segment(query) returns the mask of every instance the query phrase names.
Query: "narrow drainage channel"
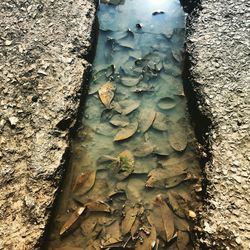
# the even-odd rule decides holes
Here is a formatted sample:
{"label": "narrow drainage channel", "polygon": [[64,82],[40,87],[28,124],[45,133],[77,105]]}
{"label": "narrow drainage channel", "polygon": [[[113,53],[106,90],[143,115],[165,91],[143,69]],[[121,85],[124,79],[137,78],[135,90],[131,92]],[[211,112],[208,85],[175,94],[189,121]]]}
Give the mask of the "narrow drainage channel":
{"label": "narrow drainage channel", "polygon": [[178,0],[123,0],[118,1],[110,0],[108,4],[103,0],[99,7],[98,16],[100,25],[97,49],[88,93],[82,117],[82,122],[72,143],[72,152],[70,168],[64,184],[63,191],[59,198],[48,242],[48,249],[67,250],[114,249],[193,249],[193,231],[196,215],[202,204],[198,194],[202,191],[201,184],[201,170],[196,149],[196,141],[187,110],[187,102],[183,89],[182,73],[184,60],[183,55],[185,28],[185,15]]}

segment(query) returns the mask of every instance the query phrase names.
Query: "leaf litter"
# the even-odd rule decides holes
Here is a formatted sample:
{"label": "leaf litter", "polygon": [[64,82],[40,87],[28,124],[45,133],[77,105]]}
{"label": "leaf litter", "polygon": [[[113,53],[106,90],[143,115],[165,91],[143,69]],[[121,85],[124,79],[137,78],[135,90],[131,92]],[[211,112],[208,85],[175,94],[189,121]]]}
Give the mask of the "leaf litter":
{"label": "leaf litter", "polygon": [[[193,246],[190,234],[192,230],[192,221],[198,217],[195,208],[201,206],[193,194],[201,182],[197,168],[198,164],[187,136],[188,121],[184,119],[186,112],[182,106],[183,90],[180,79],[182,71],[182,47],[177,43],[175,30],[166,27],[165,31],[158,34],[151,34],[154,42],[147,49],[147,41],[146,24],[142,23],[133,28],[116,32],[106,29],[99,33],[103,40],[101,48],[103,56],[102,64],[95,63],[87,99],[88,113],[83,121],[89,129],[78,138],[80,145],[84,145],[91,154],[91,160],[79,163],[77,159],[72,159],[79,175],[72,178],[71,193],[67,206],[67,210],[72,212],[65,215],[65,209],[59,212],[66,217],[60,225],[56,246],[72,250],[85,249],[89,250],[122,248],[129,249],[146,250],[167,249],[184,249]],[[121,0],[103,0],[102,3],[107,4],[116,12],[117,5],[127,4]],[[158,11],[152,10],[152,16],[163,15],[165,11]],[[59,241],[62,236],[67,245]],[[81,236],[79,240],[77,235],[79,230]],[[77,244],[73,244],[72,239],[76,240]],[[145,43],[141,36],[145,36]],[[84,150],[80,154],[87,154]],[[182,109],[182,114],[177,113]],[[85,170],[90,168],[94,170]]]}

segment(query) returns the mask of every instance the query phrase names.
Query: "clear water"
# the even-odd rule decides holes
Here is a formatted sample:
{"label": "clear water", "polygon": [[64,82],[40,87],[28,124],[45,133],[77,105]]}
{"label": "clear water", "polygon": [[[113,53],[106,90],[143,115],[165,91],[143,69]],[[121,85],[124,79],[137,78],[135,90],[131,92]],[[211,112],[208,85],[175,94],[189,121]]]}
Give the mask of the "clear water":
{"label": "clear water", "polygon": [[[82,119],[82,125],[78,130],[78,134],[72,143],[71,165],[57,209],[49,244],[49,249],[73,250],[88,249],[192,249],[192,226],[196,215],[192,212],[200,207],[200,203],[196,193],[200,191],[200,167],[194,150],[195,138],[187,114],[187,104],[183,89],[182,73],[185,15],[178,0],[126,0],[124,4],[118,5],[101,4],[98,13],[100,28],[96,56],[93,67],[93,71]],[[72,213],[82,207],[87,207],[66,232],[62,233],[65,223],[70,222]],[[91,202],[105,202],[105,206],[110,208],[110,211],[91,211],[87,206]],[[79,175],[85,176],[91,172],[89,179],[80,181]]]}

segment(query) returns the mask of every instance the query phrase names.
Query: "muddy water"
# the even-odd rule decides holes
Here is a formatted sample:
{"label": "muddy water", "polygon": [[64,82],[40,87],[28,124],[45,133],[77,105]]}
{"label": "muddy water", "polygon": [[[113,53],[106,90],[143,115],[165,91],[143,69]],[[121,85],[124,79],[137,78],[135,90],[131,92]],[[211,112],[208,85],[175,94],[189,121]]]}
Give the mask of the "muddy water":
{"label": "muddy water", "polygon": [[57,209],[49,244],[49,249],[73,250],[88,249],[193,249],[192,229],[200,203],[197,194],[201,191],[200,182],[200,169],[194,146],[196,141],[187,114],[187,105],[181,75],[182,71],[185,16],[178,0],[137,0],[115,1],[111,3],[122,3],[115,5],[101,3],[98,14],[100,27],[96,56],[93,67],[93,71],[82,119],[82,125],[78,130],[77,136],[72,143],[71,165]]}

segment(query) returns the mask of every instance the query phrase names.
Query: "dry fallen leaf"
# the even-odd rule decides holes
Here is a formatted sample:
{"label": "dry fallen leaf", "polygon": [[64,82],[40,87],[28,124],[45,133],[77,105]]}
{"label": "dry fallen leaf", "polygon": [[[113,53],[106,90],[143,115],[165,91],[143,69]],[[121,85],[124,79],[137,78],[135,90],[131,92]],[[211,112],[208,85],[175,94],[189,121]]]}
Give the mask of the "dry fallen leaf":
{"label": "dry fallen leaf", "polygon": [[60,231],[60,236],[61,236],[67,232],[74,224],[76,222],[86,209],[86,207],[80,207],[76,209],[72,214],[66,221],[62,227]]}
{"label": "dry fallen leaf", "polygon": [[115,136],[114,141],[119,141],[127,139],[134,135],[136,132],[138,127],[138,123],[136,122],[134,122],[125,127],[119,130],[119,131]]}
{"label": "dry fallen leaf", "polygon": [[83,195],[89,191],[93,186],[95,182],[96,176],[96,171],[85,171],[87,172],[83,172],[80,176],[79,175],[76,179],[75,183],[73,187],[73,193],[77,194],[78,195]]}
{"label": "dry fallen leaf", "polygon": [[101,86],[101,87],[98,92],[99,94],[100,99],[102,103],[103,103],[105,107],[109,108],[112,100],[113,100],[114,96],[114,92],[116,88],[114,84],[110,82],[108,82]]}
{"label": "dry fallen leaf", "polygon": [[139,115],[138,121],[140,125],[139,127],[141,132],[144,133],[150,128],[154,121],[156,116],[156,112],[152,109],[145,109],[141,110],[141,111]]}

